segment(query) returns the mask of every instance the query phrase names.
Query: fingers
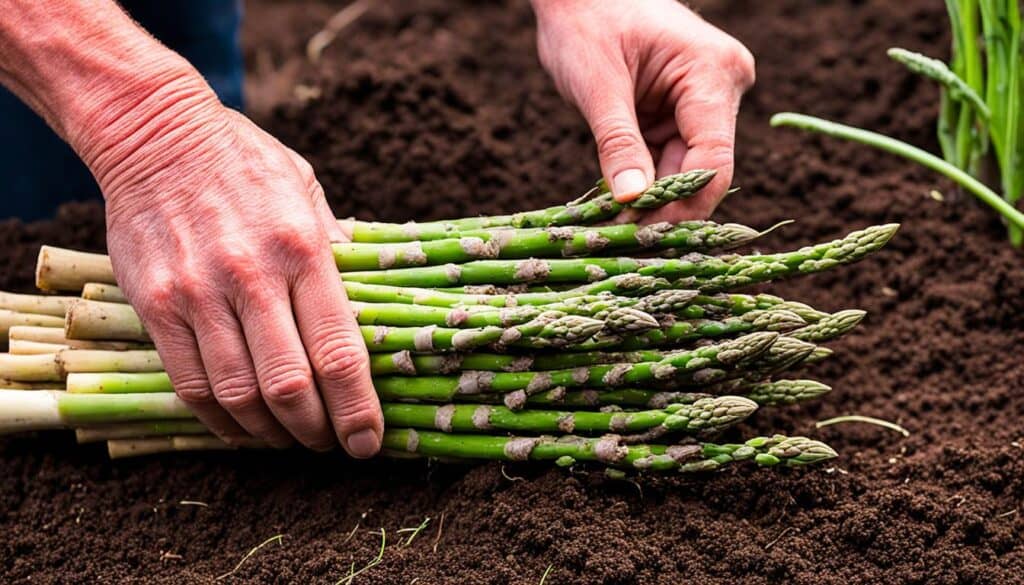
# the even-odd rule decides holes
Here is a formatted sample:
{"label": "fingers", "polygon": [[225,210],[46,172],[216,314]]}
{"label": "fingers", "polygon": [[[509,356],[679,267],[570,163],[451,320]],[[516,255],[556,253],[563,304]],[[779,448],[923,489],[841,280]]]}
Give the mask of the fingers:
{"label": "fingers", "polygon": [[249,289],[239,291],[236,306],[255,374],[252,386],[261,400],[284,429],[302,444],[314,450],[326,451],[335,447],[337,443],[313,377],[308,358],[297,330],[291,309],[291,301],[286,284],[282,279],[277,290],[266,290],[266,285],[260,290]]}
{"label": "fingers", "polygon": [[644,222],[677,221],[708,218],[724,197],[732,181],[734,169],[735,126],[743,87],[723,80],[717,73],[712,71],[703,75],[693,74],[693,79],[687,79],[687,86],[676,103],[675,120],[682,140],[670,140],[663,151],[658,168],[659,175],[696,169],[715,169],[717,173],[713,180],[692,198],[677,202],[658,210],[644,218]]}
{"label": "fingers", "polygon": [[210,306],[208,300],[194,311],[194,327],[209,385],[214,399],[243,428],[251,435],[264,440],[273,447],[284,448],[292,444],[295,440],[282,426],[267,407],[261,389],[246,340],[234,312],[225,299],[222,305]]}
{"label": "fingers", "polygon": [[177,325],[151,326],[148,329],[155,342],[159,354],[179,398],[188,405],[190,409],[203,424],[219,437],[230,444],[249,435],[218,403],[214,397],[204,364],[193,331],[182,323]]}
{"label": "fingers", "polygon": [[595,137],[602,174],[607,180],[616,199],[621,202],[631,201],[647,188],[654,179],[654,166],[650,152],[639,129],[635,107],[632,79],[624,67],[620,73],[599,77],[599,83],[576,94],[576,100]]}
{"label": "fingers", "polygon": [[335,430],[343,445],[350,455],[360,458],[370,457],[379,452],[383,430],[383,420],[378,399],[371,380],[368,355],[357,324],[351,311],[336,269],[327,254],[323,254],[295,275],[291,292],[296,321],[324,402]]}

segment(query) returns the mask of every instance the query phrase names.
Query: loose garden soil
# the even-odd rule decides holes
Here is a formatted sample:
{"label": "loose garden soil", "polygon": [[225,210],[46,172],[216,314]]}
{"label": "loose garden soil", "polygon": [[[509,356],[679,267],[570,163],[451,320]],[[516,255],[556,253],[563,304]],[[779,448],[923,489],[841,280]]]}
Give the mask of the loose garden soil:
{"label": "loose garden soil", "polygon": [[[356,576],[354,583],[537,583],[550,566],[545,583],[837,583],[1024,583],[1024,446],[1024,256],[1008,246],[997,215],[929,173],[865,148],[767,126],[770,113],[794,109],[881,130],[932,149],[937,91],[888,61],[883,51],[892,44],[945,56],[949,41],[942,3],[937,0],[819,2],[724,0],[697,3],[706,17],[746,43],[758,59],[758,84],[745,101],[739,126],[737,192],[716,217],[763,227],[791,217],[798,221],[766,239],[764,249],[779,250],[834,237],[872,223],[900,221],[904,228],[884,251],[856,266],[771,286],[772,292],[830,310],[860,306],[871,313],[859,330],[835,346],[837,356],[809,373],[836,388],[820,404],[761,411],[737,434],[790,433],[822,437],[841,453],[830,465],[800,470],[759,470],[739,466],[703,477],[641,477],[634,483],[535,465],[448,466],[415,461],[354,463],[337,454],[263,453],[186,454],[109,463],[101,447],[77,447],[68,433],[0,440],[0,581],[41,583],[206,582],[231,571],[253,547],[280,533],[222,581],[242,583],[333,583],[375,560],[384,530],[388,544],[379,563]],[[425,219],[532,208],[567,200],[598,176],[587,126],[560,99],[535,58],[533,19],[525,2],[437,2],[379,2],[339,37],[315,66],[304,61],[303,44],[339,6],[316,2],[250,3],[246,39],[254,114],[259,122],[312,161],[338,215],[390,220]],[[54,220],[34,224],[0,223],[0,288],[30,290],[34,255],[42,242],[87,249],[103,249],[102,211],[97,204],[67,205]],[[850,412],[899,421],[910,437],[865,424],[814,429],[814,421]]]}

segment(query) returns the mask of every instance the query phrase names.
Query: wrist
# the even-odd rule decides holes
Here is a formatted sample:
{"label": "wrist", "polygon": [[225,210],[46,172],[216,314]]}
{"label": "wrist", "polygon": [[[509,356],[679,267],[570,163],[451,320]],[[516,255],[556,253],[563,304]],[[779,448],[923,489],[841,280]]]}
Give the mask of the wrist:
{"label": "wrist", "polygon": [[108,188],[147,144],[163,142],[166,148],[174,145],[164,138],[190,118],[200,119],[224,108],[197,71],[182,57],[168,49],[136,25],[115,3],[84,0],[12,0],[9,15],[0,20],[0,80],[30,105],[71,145],[93,172],[106,193]]}
{"label": "wrist", "polygon": [[146,180],[184,152],[191,150],[219,128],[223,107],[212,90],[197,72],[180,57],[167,51],[172,58],[152,62],[131,76],[121,79],[121,84],[97,88],[90,99],[81,100],[67,123],[66,138],[92,172],[106,197],[110,199],[122,191],[126,185]]}

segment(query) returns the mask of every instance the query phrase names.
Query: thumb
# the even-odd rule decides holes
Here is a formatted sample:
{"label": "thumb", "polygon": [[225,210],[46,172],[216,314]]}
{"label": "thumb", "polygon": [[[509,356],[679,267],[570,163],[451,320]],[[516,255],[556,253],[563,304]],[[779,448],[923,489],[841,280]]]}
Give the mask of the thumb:
{"label": "thumb", "polygon": [[628,73],[624,71],[620,77],[625,83],[611,86],[604,84],[587,92],[586,99],[578,100],[579,106],[595,137],[601,169],[617,201],[626,202],[636,199],[654,180],[654,167],[652,158],[640,131],[636,113],[632,87]]}

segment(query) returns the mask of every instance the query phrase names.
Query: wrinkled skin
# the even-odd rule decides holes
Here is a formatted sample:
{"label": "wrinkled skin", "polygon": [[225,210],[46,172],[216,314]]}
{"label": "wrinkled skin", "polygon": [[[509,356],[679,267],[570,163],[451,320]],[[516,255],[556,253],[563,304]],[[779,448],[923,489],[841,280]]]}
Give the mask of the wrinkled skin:
{"label": "wrinkled skin", "polygon": [[281,448],[296,440],[309,447],[326,451],[341,441],[353,455],[365,457],[376,453],[383,425],[369,373],[366,351],[344,294],[330,250],[330,242],[344,239],[309,164],[242,116],[200,96],[182,98],[177,90],[171,104],[155,101],[142,106],[153,112],[146,127],[153,137],[121,152],[107,152],[110,167],[100,164],[98,176],[107,198],[108,246],[117,277],[153,337],[177,391],[203,421],[228,442],[250,434]]}

